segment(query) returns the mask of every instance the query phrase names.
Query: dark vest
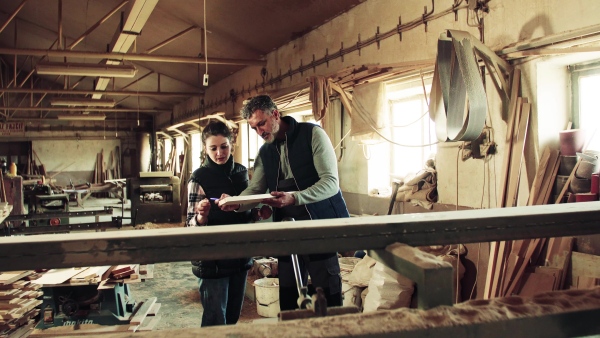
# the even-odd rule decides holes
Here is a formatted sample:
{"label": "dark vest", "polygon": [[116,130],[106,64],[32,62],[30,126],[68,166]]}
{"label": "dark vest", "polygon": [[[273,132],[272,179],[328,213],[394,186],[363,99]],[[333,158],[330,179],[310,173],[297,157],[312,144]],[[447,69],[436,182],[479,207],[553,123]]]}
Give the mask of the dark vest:
{"label": "dark vest", "polygon": [[[218,165],[208,158],[203,165],[192,174],[190,180],[200,184],[204,190],[207,198],[220,198],[221,194],[225,193],[231,196],[236,196],[248,186],[248,173],[246,167],[233,161],[231,156],[227,163],[222,165]],[[192,261],[193,267],[193,272],[197,277],[204,278],[220,278],[225,277],[237,272],[248,270],[251,266],[251,260],[247,258],[235,259],[211,261]],[[211,209],[208,218],[207,226],[247,223],[250,221],[251,211],[237,213],[235,212],[224,212],[218,206],[211,202]]]}
{"label": "dark vest", "polygon": [[[303,190],[315,184],[319,179],[314,163],[312,155],[312,134],[313,128],[320,128],[316,125],[311,123],[299,123],[291,117],[282,117],[283,121],[289,125],[289,129],[286,133],[286,145],[288,149],[288,160],[297,186],[297,190]],[[320,219],[349,217],[350,216],[340,190],[334,196],[315,203],[308,204],[306,207],[312,219]],[[280,176],[280,158],[278,150],[278,144],[275,142],[271,144],[264,144],[259,151],[264,168],[268,189],[273,192],[278,190],[278,182],[284,178]],[[273,217],[274,221],[281,221],[280,217],[275,207]]]}

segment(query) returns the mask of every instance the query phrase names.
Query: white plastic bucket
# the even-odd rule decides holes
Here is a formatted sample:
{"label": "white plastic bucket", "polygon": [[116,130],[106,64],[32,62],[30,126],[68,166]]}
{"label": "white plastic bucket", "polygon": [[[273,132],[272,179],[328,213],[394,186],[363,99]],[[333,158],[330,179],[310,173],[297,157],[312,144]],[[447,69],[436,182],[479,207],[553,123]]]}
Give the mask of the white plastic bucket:
{"label": "white plastic bucket", "polygon": [[279,292],[279,278],[262,278],[254,281],[257,310],[258,315],[265,317],[277,317],[280,311]]}

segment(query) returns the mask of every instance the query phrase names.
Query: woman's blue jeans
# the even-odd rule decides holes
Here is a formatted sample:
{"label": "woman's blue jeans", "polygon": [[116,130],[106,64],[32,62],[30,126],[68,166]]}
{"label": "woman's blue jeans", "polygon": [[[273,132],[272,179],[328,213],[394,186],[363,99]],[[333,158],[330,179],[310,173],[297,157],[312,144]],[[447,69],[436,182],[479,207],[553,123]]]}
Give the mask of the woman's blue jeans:
{"label": "woman's blue jeans", "polygon": [[244,298],[246,285],[247,271],[241,271],[228,277],[213,279],[203,279],[199,278],[199,292],[203,308],[203,312],[201,326],[230,325],[236,324],[240,316]]}

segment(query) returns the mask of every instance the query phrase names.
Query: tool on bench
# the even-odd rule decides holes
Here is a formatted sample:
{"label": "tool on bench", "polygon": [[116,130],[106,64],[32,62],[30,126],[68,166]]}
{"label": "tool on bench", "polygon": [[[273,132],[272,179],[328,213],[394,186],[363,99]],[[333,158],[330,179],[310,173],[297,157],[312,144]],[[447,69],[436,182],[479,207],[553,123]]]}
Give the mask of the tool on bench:
{"label": "tool on bench", "polygon": [[[307,286],[303,285],[300,266],[297,254],[292,254],[291,257],[297,288],[299,296],[297,302],[300,309],[296,310],[281,311],[279,314],[279,321],[307,318],[339,315],[343,314],[358,313],[359,311],[358,307],[352,306],[327,307],[327,302],[325,294],[321,287],[316,287],[316,293],[310,297],[308,294],[308,290]],[[286,217],[281,220],[284,221],[295,221],[295,219],[290,217]]]}

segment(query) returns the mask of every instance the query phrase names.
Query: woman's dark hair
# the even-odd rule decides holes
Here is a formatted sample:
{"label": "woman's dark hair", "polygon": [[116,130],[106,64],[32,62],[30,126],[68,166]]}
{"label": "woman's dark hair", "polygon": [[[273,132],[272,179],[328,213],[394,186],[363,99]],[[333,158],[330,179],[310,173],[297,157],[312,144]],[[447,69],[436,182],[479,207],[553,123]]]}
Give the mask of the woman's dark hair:
{"label": "woman's dark hair", "polygon": [[232,135],[231,131],[226,124],[220,121],[212,121],[203,129],[201,138],[204,145],[207,138],[211,136],[215,136],[220,135],[227,138],[232,144]]}

